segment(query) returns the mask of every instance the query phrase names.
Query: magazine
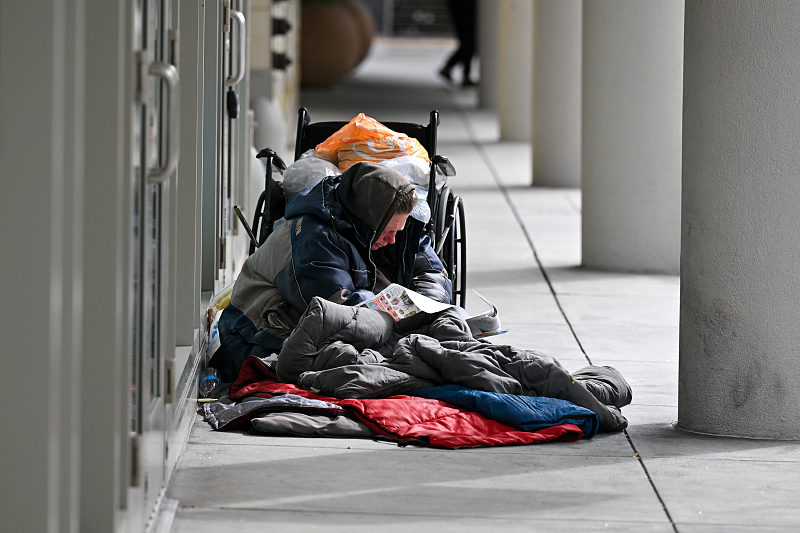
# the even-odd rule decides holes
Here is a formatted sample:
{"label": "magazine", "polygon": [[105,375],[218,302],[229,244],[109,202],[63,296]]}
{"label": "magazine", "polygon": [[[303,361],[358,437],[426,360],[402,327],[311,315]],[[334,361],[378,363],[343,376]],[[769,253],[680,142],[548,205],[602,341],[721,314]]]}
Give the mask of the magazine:
{"label": "magazine", "polygon": [[[397,321],[410,317],[420,312],[435,313],[443,311],[454,306],[436,301],[409,289],[397,284],[390,284],[387,288],[380,292],[374,299],[360,303],[355,307],[364,307],[388,313]],[[479,338],[505,333],[501,328],[500,322],[496,307],[488,300],[473,290],[489,307],[486,312],[472,316],[468,316],[466,310],[457,307],[458,312],[464,317],[474,337]]]}
{"label": "magazine", "polygon": [[390,284],[387,288],[380,292],[374,299],[360,303],[355,307],[367,307],[375,310],[387,312],[397,321],[410,317],[420,312],[435,313],[445,310],[454,306],[436,301],[397,284]]}

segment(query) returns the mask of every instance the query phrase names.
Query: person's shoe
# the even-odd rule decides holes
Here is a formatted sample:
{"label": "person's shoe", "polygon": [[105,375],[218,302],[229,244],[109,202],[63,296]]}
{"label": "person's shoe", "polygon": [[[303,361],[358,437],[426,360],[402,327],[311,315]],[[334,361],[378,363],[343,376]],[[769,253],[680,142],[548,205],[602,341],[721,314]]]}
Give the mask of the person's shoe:
{"label": "person's shoe", "polygon": [[443,68],[439,71],[439,75],[443,78],[449,83],[452,83],[453,81],[450,73],[447,69]]}
{"label": "person's shoe", "polygon": [[465,78],[462,83],[462,87],[473,87],[477,86],[477,83],[472,80],[468,78]]}

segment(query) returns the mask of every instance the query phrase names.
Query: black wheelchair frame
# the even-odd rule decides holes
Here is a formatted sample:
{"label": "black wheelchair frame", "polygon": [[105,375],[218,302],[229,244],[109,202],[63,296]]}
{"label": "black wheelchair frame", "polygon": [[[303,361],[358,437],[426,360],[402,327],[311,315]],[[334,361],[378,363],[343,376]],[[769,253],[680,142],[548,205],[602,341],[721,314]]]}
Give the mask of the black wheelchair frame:
{"label": "black wheelchair frame", "polygon": [[[430,120],[427,126],[413,123],[397,122],[381,122],[388,128],[418,140],[427,151],[432,163],[427,198],[431,213],[431,217],[424,230],[431,239],[433,249],[444,264],[446,273],[453,285],[453,303],[462,307],[466,305],[466,233],[463,201],[444,183],[438,191],[435,186],[436,170],[446,176],[445,171],[453,168],[446,157],[437,153],[437,130],[439,123],[439,113],[435,110],[430,112]],[[237,205],[234,210],[251,239],[250,254],[265,241],[272,231],[274,223],[284,216],[286,201],[281,184],[272,177],[273,168],[282,174],[287,165],[272,148],[264,148],[256,156],[266,164],[265,188],[258,199],[251,227]],[[335,121],[311,123],[307,108],[301,108],[298,113],[298,120],[295,150],[295,161],[308,150],[315,147],[348,123],[344,121]]]}

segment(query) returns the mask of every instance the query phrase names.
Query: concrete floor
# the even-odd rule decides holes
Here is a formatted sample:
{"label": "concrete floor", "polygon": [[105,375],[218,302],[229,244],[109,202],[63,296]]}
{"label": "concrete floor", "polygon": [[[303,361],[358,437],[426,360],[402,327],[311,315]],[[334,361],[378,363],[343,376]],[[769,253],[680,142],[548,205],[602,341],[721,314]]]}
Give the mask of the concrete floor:
{"label": "concrete floor", "polygon": [[[523,143],[500,142],[496,114],[478,108],[476,90],[447,87],[435,75],[449,51],[449,42],[378,41],[364,64],[346,82],[331,90],[303,90],[301,100],[314,121],[350,119],[360,111],[379,120],[426,122],[431,108],[440,110],[439,153],[449,156],[459,173],[448,184],[463,198],[467,217],[468,286],[495,302],[507,333],[494,342],[549,351],[572,371],[589,363],[616,366],[633,386],[633,403],[622,410],[630,425],[624,433],[601,434],[588,441],[450,451],[398,446],[366,440],[279,438],[214,432],[198,417],[166,496],[179,502],[173,532],[264,531],[518,531],[629,531],[633,532],[800,531],[800,443],[711,437],[677,429],[679,277],[595,272],[580,268],[580,190],[531,188],[531,148]],[[471,314],[482,311],[482,302],[471,293],[467,307]]]}

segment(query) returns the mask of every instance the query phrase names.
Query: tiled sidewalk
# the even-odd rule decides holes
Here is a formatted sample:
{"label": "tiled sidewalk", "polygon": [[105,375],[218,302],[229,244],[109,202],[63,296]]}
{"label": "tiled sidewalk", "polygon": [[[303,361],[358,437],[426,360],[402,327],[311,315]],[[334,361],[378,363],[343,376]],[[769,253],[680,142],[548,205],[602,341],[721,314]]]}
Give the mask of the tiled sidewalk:
{"label": "tiled sidewalk", "polygon": [[[426,122],[430,109],[440,110],[439,152],[451,158],[459,173],[449,184],[463,199],[467,216],[468,286],[495,302],[508,332],[494,342],[550,352],[571,370],[590,364],[611,365],[621,370],[633,387],[633,404],[623,409],[630,425],[626,432],[600,435],[589,441],[451,451],[397,446],[365,440],[272,438],[238,433],[214,433],[198,418],[167,495],[180,503],[173,532],[323,531],[629,531],[633,532],[800,531],[800,443],[747,440],[696,435],[677,429],[679,279],[675,277],[608,273],[580,269],[580,190],[530,188],[530,148],[524,144],[500,142],[495,114],[478,108],[475,90],[449,89],[434,76],[448,51],[446,42],[378,41],[366,63],[348,81],[331,90],[304,91],[301,103],[309,109],[313,121],[349,119],[360,111],[379,120]],[[467,307],[472,313],[482,311],[480,299],[470,294]]]}

